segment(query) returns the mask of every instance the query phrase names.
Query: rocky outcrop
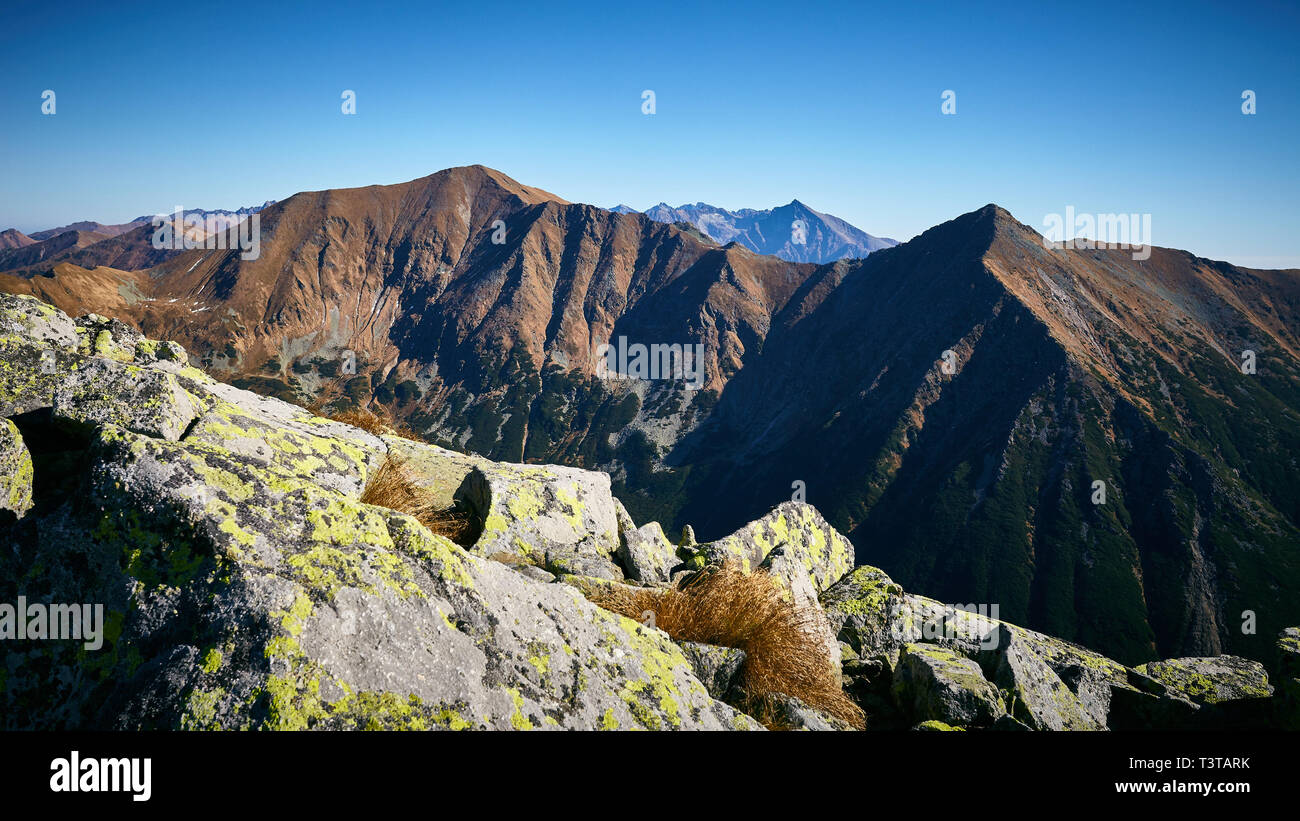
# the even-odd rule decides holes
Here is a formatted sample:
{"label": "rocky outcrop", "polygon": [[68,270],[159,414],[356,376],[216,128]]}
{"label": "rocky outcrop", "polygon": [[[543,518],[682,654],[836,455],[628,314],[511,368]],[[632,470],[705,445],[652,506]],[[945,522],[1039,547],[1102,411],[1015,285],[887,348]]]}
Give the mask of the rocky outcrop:
{"label": "rocky outcrop", "polygon": [[688,563],[700,568],[708,564],[735,561],[745,573],[757,568],[774,548],[784,545],[806,567],[818,592],[824,591],[852,569],[854,552],[851,543],[828,523],[813,506],[799,502],[785,502],[763,517],[716,541],[691,548],[683,548]]}
{"label": "rocky outcrop", "polygon": [[477,555],[495,558],[508,557],[555,572],[622,580],[623,574],[612,558],[620,546],[618,522],[608,474],[558,466],[534,466],[491,463],[485,461],[474,468],[457,494],[483,519],[482,535],[473,548]]}
{"label": "rocky outcrop", "polygon": [[901,710],[916,722],[940,721],[950,725],[989,727],[1006,712],[999,690],[984,677],[977,663],[949,649],[936,645],[907,644],[903,647],[894,670],[894,694]]}
{"label": "rocky outcrop", "polygon": [[1261,664],[1232,656],[1168,660],[1130,668],[1085,648],[993,618],[974,606],[956,607],[908,593],[878,569],[862,565],[819,597],[844,651],[845,688],[869,712],[871,727],[900,729],[931,721],[962,728],[1061,730],[1233,728],[1269,727],[1283,720],[1287,703],[1280,692],[1277,697]]}
{"label": "rocky outcrop", "polygon": [[622,504],[616,501],[616,511],[619,533],[619,543],[617,557],[629,579],[649,584],[670,582],[672,569],[679,563],[676,553],[676,547],[670,543],[658,522],[653,522],[638,528]]}
{"label": "rocky outcrop", "polygon": [[[1297,632],[1284,634],[1276,694],[1261,666],[1239,658],[1176,659],[1132,669],[1079,646],[1003,622],[990,614],[908,593],[877,568],[852,569],[849,543],[806,504],[787,503],[721,541],[670,545],[657,525],[636,526],[614,497],[606,474],[556,466],[506,464],[364,430],[217,382],[190,364],[181,346],[155,342],[103,317],[71,318],[30,298],[0,296],[0,604],[79,605],[84,619],[50,621],[18,638],[13,626],[35,614],[0,608],[0,727],[17,728],[757,729],[762,725],[735,707],[746,656],[736,649],[679,642],[661,630],[594,606],[583,594],[604,584],[638,592],[721,562],[773,577],[810,624],[873,728],[1085,729],[1244,726],[1295,719]],[[481,519],[481,533],[460,546],[407,513],[362,501],[381,466],[396,458],[440,504],[462,503]],[[790,696],[773,696],[770,726],[828,730],[850,726]]]}
{"label": "rocky outcrop", "polygon": [[392,449],[390,441],[284,403],[224,386],[185,364],[177,350],[73,321],[33,300],[4,297],[1,303],[5,456],[34,453],[36,488],[31,504],[19,504],[0,541],[12,546],[0,571],[0,602],[100,603],[104,610],[102,646],[92,652],[71,641],[4,642],[0,695],[4,726],[99,728],[268,728],[717,729],[758,727],[757,722],[711,696],[682,650],[664,633],[594,607],[569,585],[538,582],[480,555],[509,537],[545,545],[592,543],[609,556],[617,545],[609,478],[557,467],[476,466],[488,517],[499,516],[472,553],[403,514],[359,501],[367,480]]}

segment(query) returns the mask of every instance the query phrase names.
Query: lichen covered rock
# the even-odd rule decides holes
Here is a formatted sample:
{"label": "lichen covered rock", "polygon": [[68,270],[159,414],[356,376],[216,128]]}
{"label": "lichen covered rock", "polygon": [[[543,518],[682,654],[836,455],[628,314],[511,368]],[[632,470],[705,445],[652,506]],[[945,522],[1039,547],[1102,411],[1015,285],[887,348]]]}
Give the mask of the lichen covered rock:
{"label": "lichen covered rock", "polygon": [[71,319],[56,309],[34,298],[5,295],[0,297],[0,416],[8,417],[52,406],[54,392],[61,385],[64,373],[86,358],[78,354],[79,329]]}
{"label": "lichen covered rock", "polygon": [[1258,662],[1232,656],[1221,656],[1206,658],[1182,658],[1153,662],[1138,666],[1135,670],[1160,682],[1184,698],[1199,704],[1212,704],[1241,699],[1266,698],[1272,695],[1273,689],[1264,666]]}
{"label": "lichen covered rock", "polygon": [[[1,344],[20,368],[0,369],[7,418],[0,430],[0,454],[21,460],[23,439],[38,438],[59,453],[47,466],[51,493],[31,515],[0,523],[0,541],[14,545],[12,560],[0,567],[0,601],[23,593],[33,600],[102,603],[106,611],[101,646],[89,651],[79,642],[5,643],[0,660],[0,714],[4,728],[55,728],[752,729],[760,725],[709,694],[682,650],[663,632],[597,608],[570,586],[534,580],[433,534],[410,515],[359,501],[366,480],[388,454],[388,442],[347,425],[317,418],[300,408],[220,384],[184,364],[178,349],[145,340],[99,317],[75,323],[32,300],[0,296]],[[500,492],[494,497],[513,518],[487,539],[535,538],[528,551],[566,545],[613,554],[617,531],[607,479],[588,472],[486,464],[477,468]],[[422,455],[426,468],[447,452],[431,447]],[[520,485],[538,491],[537,508],[518,492]],[[56,378],[46,379],[40,363],[52,362]]]}
{"label": "lichen covered rock", "polygon": [[824,591],[848,573],[853,567],[854,550],[851,543],[828,523],[814,507],[800,502],[785,502],[763,517],[748,524],[726,537],[710,543],[693,547],[684,545],[681,550],[696,567],[733,561],[745,572],[750,572],[759,566],[772,549],[783,545],[795,553],[808,570],[818,592]]}
{"label": "lichen covered rock", "polygon": [[912,729],[913,731],[932,732],[962,732],[964,728],[953,726],[937,720],[927,720],[917,724]]}
{"label": "lichen covered rock", "polygon": [[[609,586],[663,586],[691,570],[731,561],[748,573],[769,573],[810,620],[849,693],[876,728],[1044,730],[1300,726],[1300,629],[1283,632],[1273,683],[1256,662],[1229,657],[1167,660],[1130,668],[1080,646],[1002,622],[993,614],[908,593],[877,568],[852,569],[853,547],[810,506],[788,502],[723,539],[699,546],[688,526],[675,547],[654,522],[638,528],[611,494],[608,474],[555,466],[504,464],[323,419],[297,406],[221,384],[195,368],[180,345],[150,340],[119,321],[93,315],[74,320],[32,298],[0,295],[0,541],[8,550],[0,567],[0,600],[102,603],[103,621],[94,639],[0,643],[0,729],[268,728],[537,729],[757,729],[757,721],[728,705],[745,655],[738,650],[677,642],[659,629],[596,607],[583,596]],[[360,501],[378,467],[397,458],[442,508],[460,502],[481,517],[482,535],[470,547],[457,546],[402,512]],[[777,700],[776,725],[810,729],[847,728],[794,699]]]}
{"label": "lichen covered rock", "polygon": [[202,403],[181,386],[174,374],[92,356],[65,373],[53,395],[52,406],[54,416],[59,419],[92,426],[114,424],[132,431],[174,441],[178,440],[201,410]]}
{"label": "lichen covered rock", "polygon": [[1004,625],[998,625],[994,649],[982,651],[978,657],[988,679],[1010,694],[1011,715],[1029,728],[1044,730],[1097,730],[1105,728],[1105,724],[1087,710],[1079,698],[1060,678],[1053,669],[1032,650],[1025,638]]}
{"label": "lichen covered rock", "polygon": [[612,558],[619,546],[617,517],[608,474],[552,465],[540,466],[483,462],[475,466],[456,495],[481,517],[484,529],[473,550],[480,557],[513,556],[557,574],[565,573],[621,580],[624,574]]}
{"label": "lichen covered rock", "polygon": [[744,651],[737,648],[725,647],[694,642],[682,641],[677,643],[691,664],[697,678],[704,683],[706,688],[713,697],[720,700],[728,700],[746,656]]}
{"label": "lichen covered rock", "polygon": [[0,419],[0,511],[8,511],[17,516],[21,516],[31,509],[33,489],[32,484],[34,476],[32,458],[16,425],[8,419]]}
{"label": "lichen covered rock", "polygon": [[855,569],[823,593],[820,599],[832,628],[840,640],[848,644],[859,656],[865,656],[902,643],[899,611],[905,595],[903,589],[879,569],[864,565]]}
{"label": "lichen covered rock", "polygon": [[935,645],[908,644],[903,647],[894,674],[893,692],[900,708],[907,711],[915,722],[934,720],[953,725],[988,726],[1007,711],[997,688],[985,679],[979,664],[952,650]]}
{"label": "lichen covered rock", "polygon": [[615,499],[615,506],[619,532],[619,545],[617,551],[617,558],[626,577],[635,581],[652,584],[669,582],[673,568],[679,563],[675,546],[669,542],[659,523],[653,522],[637,528],[622,504]]}

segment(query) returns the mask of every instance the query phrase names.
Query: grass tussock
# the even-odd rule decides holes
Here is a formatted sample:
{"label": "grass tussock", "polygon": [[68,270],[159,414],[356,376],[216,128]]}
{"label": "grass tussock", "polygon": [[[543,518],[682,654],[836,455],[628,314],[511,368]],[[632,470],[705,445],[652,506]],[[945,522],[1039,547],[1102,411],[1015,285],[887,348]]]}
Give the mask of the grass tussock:
{"label": "grass tussock", "polygon": [[615,585],[601,585],[585,591],[589,599],[599,606],[640,621],[646,611],[654,612],[654,624],[675,639],[739,648],[747,654],[739,677],[741,708],[772,729],[781,729],[775,694],[797,697],[809,706],[843,720],[857,728],[865,728],[865,714],[841,689],[819,635],[819,624],[806,612],[794,607],[775,581],[765,573],[746,574],[730,564],[700,572],[679,588],[663,590]]}
{"label": "grass tussock", "polygon": [[360,497],[360,502],[384,507],[413,516],[432,532],[441,535],[462,546],[472,545],[477,538],[480,530],[474,517],[467,511],[456,507],[440,509],[433,500],[433,495],[414,481],[404,459],[390,454],[369,479]]}
{"label": "grass tussock", "polygon": [[423,441],[422,437],[405,423],[395,419],[383,408],[377,413],[366,408],[358,407],[328,413],[323,402],[319,401],[307,408],[314,414],[359,428],[375,435],[390,435],[419,442]]}

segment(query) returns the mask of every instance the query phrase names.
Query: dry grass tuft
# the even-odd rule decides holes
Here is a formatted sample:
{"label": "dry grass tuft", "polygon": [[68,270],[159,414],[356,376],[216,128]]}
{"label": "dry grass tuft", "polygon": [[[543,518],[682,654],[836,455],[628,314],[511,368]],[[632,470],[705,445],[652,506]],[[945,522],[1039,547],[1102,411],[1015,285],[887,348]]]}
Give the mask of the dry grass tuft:
{"label": "dry grass tuft", "polygon": [[654,612],[654,624],[675,639],[739,648],[746,653],[740,680],[745,710],[773,729],[780,729],[774,695],[795,696],[808,705],[860,729],[865,727],[865,713],[843,692],[821,642],[818,623],[786,599],[776,581],[764,573],[746,574],[730,564],[700,572],[679,588],[664,590],[604,584],[585,591],[589,599],[603,608],[640,620],[646,611]]}
{"label": "dry grass tuft", "polygon": [[413,516],[432,532],[444,536],[460,546],[472,545],[479,535],[480,529],[475,519],[469,512],[456,507],[448,508],[437,507],[430,492],[416,483],[411,476],[404,459],[390,454],[369,479],[360,497],[360,502],[384,507]]}
{"label": "dry grass tuft", "polygon": [[360,428],[372,434],[379,435],[386,433],[389,426],[379,415],[362,408],[346,410],[329,414],[327,418]]}
{"label": "dry grass tuft", "polygon": [[327,409],[328,404],[322,396],[305,408],[312,414],[354,426],[375,435],[390,435],[423,443],[423,438],[405,423],[397,420],[381,405],[378,413],[362,406],[330,413]]}

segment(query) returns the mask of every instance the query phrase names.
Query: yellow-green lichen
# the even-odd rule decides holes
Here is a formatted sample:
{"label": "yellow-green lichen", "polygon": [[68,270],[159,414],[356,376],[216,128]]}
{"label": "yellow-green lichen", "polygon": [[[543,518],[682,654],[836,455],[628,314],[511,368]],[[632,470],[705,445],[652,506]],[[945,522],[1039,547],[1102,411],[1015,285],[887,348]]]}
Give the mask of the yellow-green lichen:
{"label": "yellow-green lichen", "polygon": [[509,688],[505,691],[510,695],[514,708],[509,720],[512,727],[517,730],[530,730],[534,728],[532,723],[522,710],[525,704],[524,699],[517,689]]}
{"label": "yellow-green lichen", "polygon": [[201,669],[204,673],[211,674],[215,673],[220,669],[223,659],[223,654],[221,650],[213,648],[206,652],[200,664]]}

